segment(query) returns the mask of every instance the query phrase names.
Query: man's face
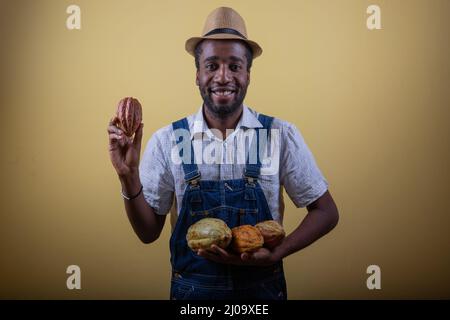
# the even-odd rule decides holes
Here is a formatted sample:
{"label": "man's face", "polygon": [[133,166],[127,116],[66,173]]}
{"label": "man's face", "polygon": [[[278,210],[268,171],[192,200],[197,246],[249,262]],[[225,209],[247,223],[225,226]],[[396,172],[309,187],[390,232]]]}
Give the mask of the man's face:
{"label": "man's face", "polygon": [[196,81],[198,86],[206,108],[215,115],[220,118],[224,118],[236,111],[242,104],[245,97],[250,79],[250,74],[247,70],[246,48],[245,45],[238,41],[226,40],[205,40],[200,44],[203,48],[199,58],[199,68],[197,72]]}

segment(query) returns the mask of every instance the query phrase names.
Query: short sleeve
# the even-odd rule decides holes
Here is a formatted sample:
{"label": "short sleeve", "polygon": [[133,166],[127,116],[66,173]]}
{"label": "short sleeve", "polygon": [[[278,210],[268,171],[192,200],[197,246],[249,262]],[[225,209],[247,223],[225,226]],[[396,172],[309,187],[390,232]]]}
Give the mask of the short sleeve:
{"label": "short sleeve", "polygon": [[174,181],[172,173],[164,151],[168,148],[162,140],[164,136],[158,131],[153,135],[148,142],[139,166],[140,179],[143,187],[143,194],[146,201],[155,211],[158,215],[165,215],[169,212],[173,202],[174,192]]}
{"label": "short sleeve", "polygon": [[288,123],[283,128],[280,161],[280,182],[284,187],[288,195],[297,207],[305,207],[315,201],[327,191],[328,187],[328,183],[322,174],[316,163],[314,157],[305,142],[300,132],[294,125]]}

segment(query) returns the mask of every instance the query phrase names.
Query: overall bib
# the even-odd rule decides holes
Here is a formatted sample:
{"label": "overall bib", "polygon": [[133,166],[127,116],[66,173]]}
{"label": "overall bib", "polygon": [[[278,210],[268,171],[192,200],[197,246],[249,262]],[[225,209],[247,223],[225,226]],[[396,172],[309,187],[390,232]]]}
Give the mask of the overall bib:
{"label": "overall bib", "polygon": [[[260,114],[258,118],[264,128],[257,128],[252,143],[256,143],[258,152],[256,164],[250,164],[247,156],[243,179],[221,180],[217,181],[209,180],[202,180],[197,166],[194,162],[194,150],[191,142],[191,163],[182,163],[185,176],[186,186],[181,209],[170,240],[170,244],[172,271],[171,290],[170,295],[171,299],[199,299],[203,300],[220,299],[258,299],[283,300],[287,299],[286,285],[282,261],[270,266],[239,266],[217,263],[198,255],[188,247],[186,237],[187,231],[190,226],[201,219],[208,217],[222,219],[230,228],[247,224],[254,225],[259,222],[273,219],[262,189],[257,180],[260,173],[261,163],[259,155],[259,149],[264,147],[262,143],[268,139],[260,139],[260,132],[269,132],[273,118]],[[184,129],[189,131],[188,120],[184,118],[172,124],[173,129]],[[184,150],[179,148],[181,156]]]}

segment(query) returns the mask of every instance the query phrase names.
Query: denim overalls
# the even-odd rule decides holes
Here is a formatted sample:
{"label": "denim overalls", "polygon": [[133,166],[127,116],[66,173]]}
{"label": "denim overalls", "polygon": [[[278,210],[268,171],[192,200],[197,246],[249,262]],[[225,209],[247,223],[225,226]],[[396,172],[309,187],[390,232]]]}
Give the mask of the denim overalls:
{"label": "denim overalls", "polygon": [[[260,174],[261,162],[259,158],[259,150],[262,146],[259,137],[260,129],[267,129],[261,132],[269,132],[273,118],[260,114],[258,118],[264,128],[256,128],[256,138],[253,142],[257,144],[258,155],[256,164],[250,164],[247,157],[245,171],[242,179],[224,180],[217,181],[207,180],[202,180],[197,166],[194,162],[193,147],[191,143],[191,163],[182,163],[185,175],[186,187],[180,212],[170,240],[170,244],[172,271],[171,290],[170,295],[171,299],[258,299],[283,300],[287,299],[286,285],[282,261],[268,267],[254,266],[239,266],[216,263],[198,255],[188,247],[186,237],[188,228],[194,223],[203,218],[208,217],[222,219],[230,228],[246,224],[254,225],[261,221],[273,219],[262,189],[257,180]],[[173,129],[184,129],[189,131],[188,120],[184,118],[172,124]],[[180,147],[180,156],[184,152]]]}

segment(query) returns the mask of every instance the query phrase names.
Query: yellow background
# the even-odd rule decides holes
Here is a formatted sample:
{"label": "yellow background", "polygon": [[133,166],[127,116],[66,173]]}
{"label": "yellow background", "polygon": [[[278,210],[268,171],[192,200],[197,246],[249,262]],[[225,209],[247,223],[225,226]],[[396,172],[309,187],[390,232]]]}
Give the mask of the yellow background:
{"label": "yellow background", "polygon": [[[340,223],[334,231],[310,247],[284,260],[290,299],[355,298],[450,298],[450,257],[449,138],[450,76],[449,23],[450,1],[262,1],[207,1],[203,0],[155,1],[5,1],[0,2],[1,67],[0,86],[1,181],[0,204],[0,298],[116,299],[121,298],[168,299],[170,272],[168,241],[171,232],[168,219],[160,240],[150,245],[141,244],[128,223],[120,193],[120,185],[109,159],[106,127],[120,97],[138,96],[144,107],[144,145],[155,130],[197,110],[202,102],[195,83],[194,60],[184,50],[184,42],[188,37],[200,34],[207,14],[219,5],[234,7],[246,20],[249,37],[260,43],[265,53],[255,60],[246,103],[257,110],[289,121],[299,127],[329,183],[341,215]],[[305,215],[306,209],[297,209],[286,198],[285,228],[291,232]],[[366,286],[366,267],[372,264],[381,266],[382,289],[369,291]],[[381,7],[382,30],[368,31],[366,9],[372,3]],[[66,29],[67,8],[71,3],[81,6],[81,30]],[[68,290],[66,268],[73,263],[81,267],[81,290]]]}

